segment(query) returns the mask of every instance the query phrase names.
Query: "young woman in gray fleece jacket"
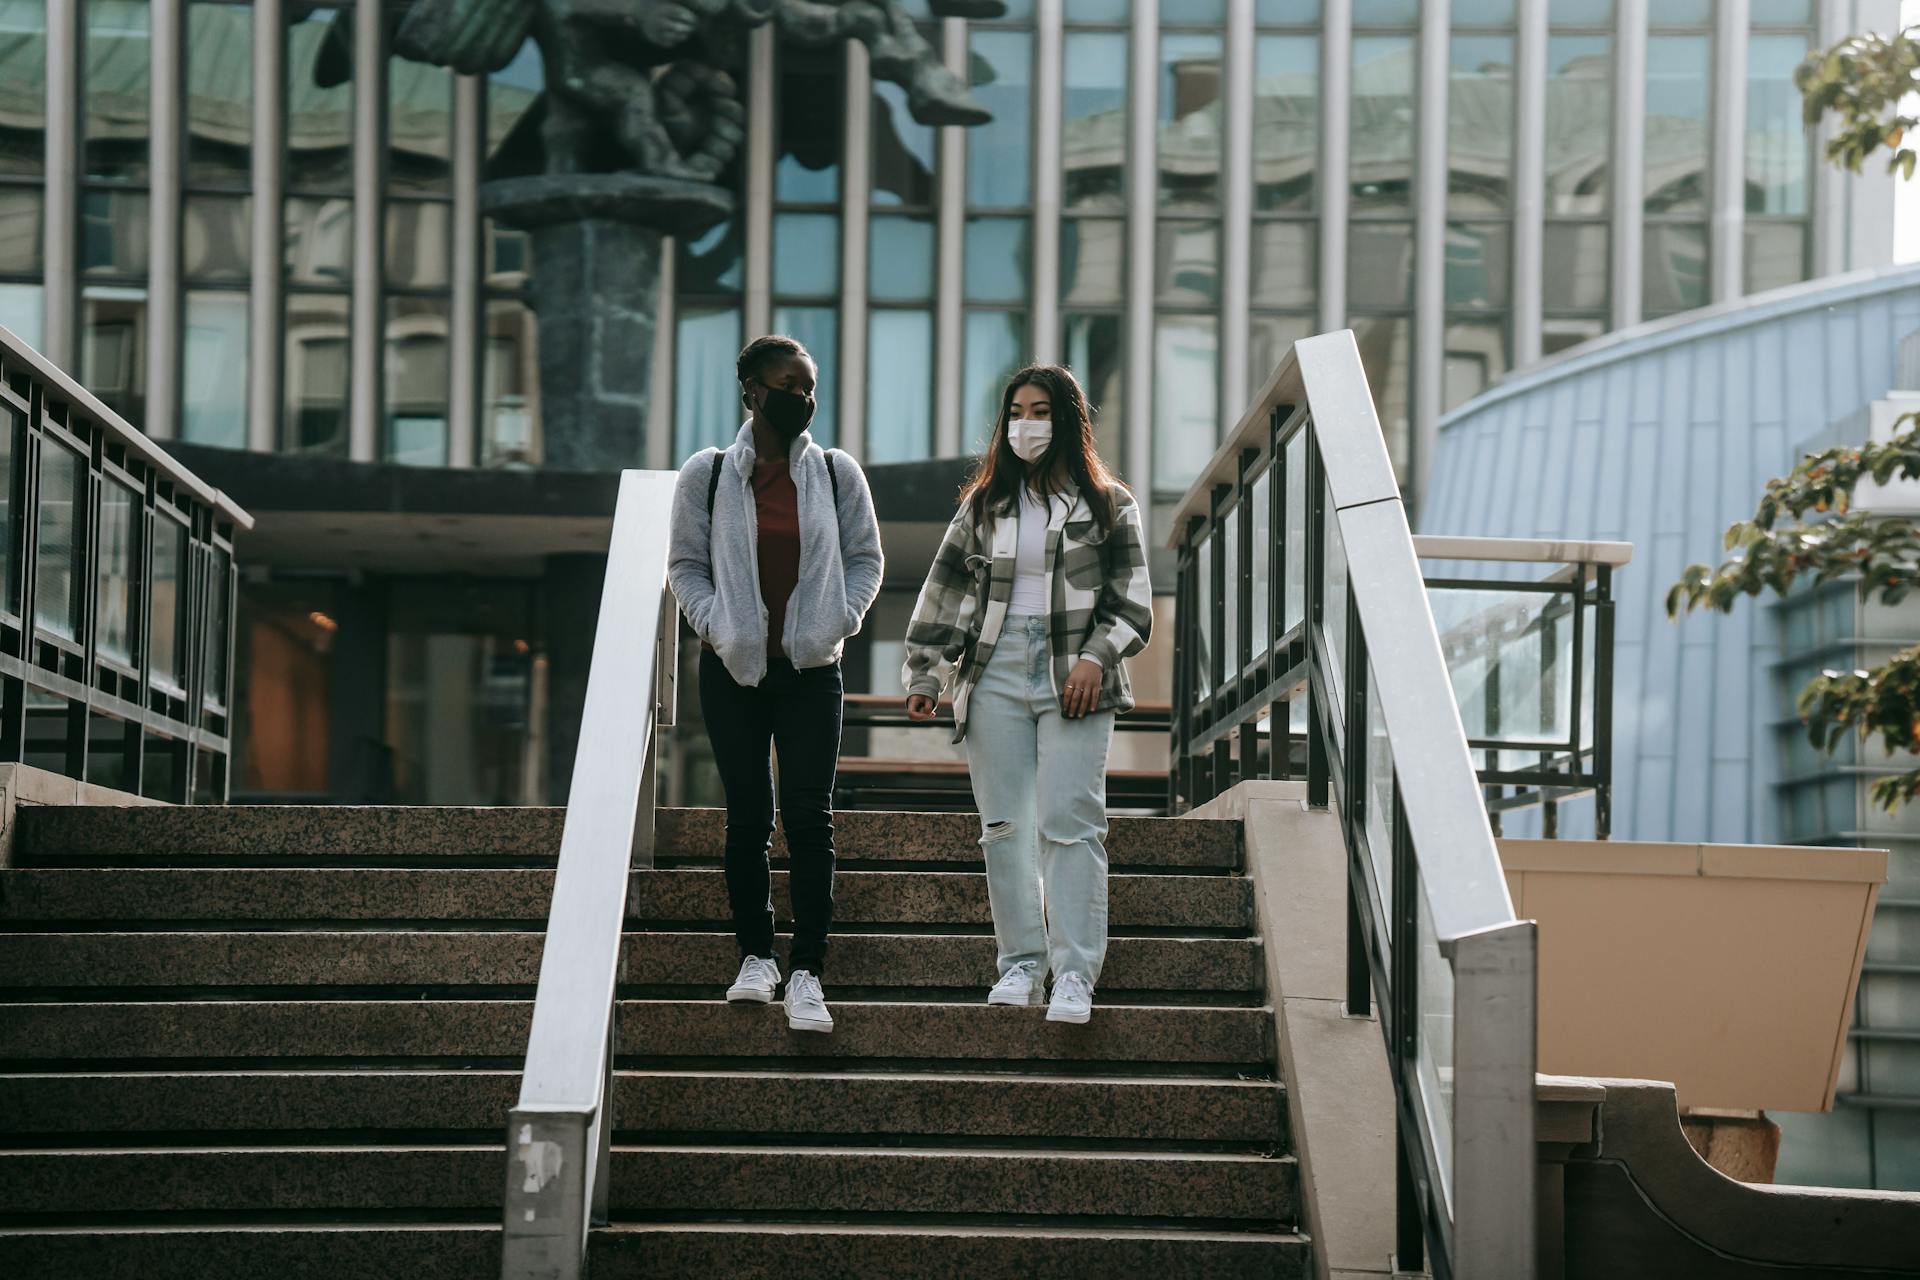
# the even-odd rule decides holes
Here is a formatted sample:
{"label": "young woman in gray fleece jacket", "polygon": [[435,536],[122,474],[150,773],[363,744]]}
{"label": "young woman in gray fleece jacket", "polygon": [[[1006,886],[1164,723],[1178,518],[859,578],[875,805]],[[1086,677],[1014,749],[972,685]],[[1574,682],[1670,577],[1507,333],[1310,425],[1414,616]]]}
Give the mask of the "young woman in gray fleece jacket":
{"label": "young woman in gray fleece jacket", "polygon": [[880,587],[883,565],[878,527],[865,475],[845,452],[822,450],[809,435],[818,367],[802,345],[787,336],[757,338],[741,352],[735,369],[749,418],[727,450],[709,448],[693,456],[680,470],[672,517],[669,582],[703,648],[699,676],[701,705],[727,803],[725,874],[741,961],[728,1001],[767,1003],[779,984],[768,855],[775,816],[769,747],[780,757],[779,808],[791,856],[790,882],[795,924],[784,1006],[792,1030],[831,1032],[833,1025],[820,984],[831,918],[834,862],[832,798],[842,724],[841,653],[844,639],[857,632]]}

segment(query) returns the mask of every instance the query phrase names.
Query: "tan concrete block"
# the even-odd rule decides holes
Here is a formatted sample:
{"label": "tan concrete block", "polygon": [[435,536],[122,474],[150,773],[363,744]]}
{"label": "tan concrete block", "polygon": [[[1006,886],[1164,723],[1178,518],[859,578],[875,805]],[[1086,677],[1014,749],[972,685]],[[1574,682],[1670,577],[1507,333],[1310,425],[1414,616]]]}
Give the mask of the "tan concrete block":
{"label": "tan concrete block", "polygon": [[1346,1017],[1337,1002],[1291,998],[1282,1004],[1283,1063],[1291,1096],[1301,1100],[1294,1115],[1296,1147],[1314,1210],[1312,1229],[1330,1270],[1378,1273],[1390,1270],[1395,1217],[1395,1103],[1381,1029],[1375,1020]]}
{"label": "tan concrete block", "polygon": [[1531,871],[1692,876],[1700,874],[1701,845],[1695,844],[1617,841],[1502,839],[1496,840],[1503,866],[1509,871]]}
{"label": "tan concrete block", "polygon": [[1341,1000],[1345,991],[1346,853],[1335,817],[1306,810],[1301,802],[1261,801],[1250,803],[1244,838],[1247,864],[1255,883],[1258,921],[1278,997]]}
{"label": "tan concrete block", "polygon": [[1880,849],[1742,845],[1703,845],[1702,875],[1754,879],[1776,879],[1886,883],[1888,852]]}

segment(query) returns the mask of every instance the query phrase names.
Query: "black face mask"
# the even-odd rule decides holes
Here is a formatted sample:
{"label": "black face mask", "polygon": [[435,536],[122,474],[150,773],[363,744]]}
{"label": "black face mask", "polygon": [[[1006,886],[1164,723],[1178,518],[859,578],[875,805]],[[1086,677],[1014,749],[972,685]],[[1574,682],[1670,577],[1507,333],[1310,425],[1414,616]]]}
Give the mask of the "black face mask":
{"label": "black face mask", "polygon": [[771,428],[784,440],[791,441],[807,429],[815,409],[814,398],[781,388],[762,385],[766,392],[759,411]]}

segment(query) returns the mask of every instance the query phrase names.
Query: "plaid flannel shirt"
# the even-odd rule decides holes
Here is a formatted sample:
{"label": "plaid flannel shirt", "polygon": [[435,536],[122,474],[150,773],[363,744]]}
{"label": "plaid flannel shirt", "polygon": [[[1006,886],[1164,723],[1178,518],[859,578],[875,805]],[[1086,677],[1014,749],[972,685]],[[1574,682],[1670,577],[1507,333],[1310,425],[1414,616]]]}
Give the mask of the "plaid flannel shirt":
{"label": "plaid flannel shirt", "polygon": [[[1044,565],[1050,585],[1051,670],[1056,697],[1075,663],[1083,657],[1097,661],[1104,671],[1097,710],[1129,711],[1135,705],[1123,660],[1146,647],[1154,618],[1142,519],[1137,505],[1125,490],[1115,490],[1114,526],[1104,537],[1076,486],[1070,485],[1051,502]],[[936,698],[952,690],[957,742],[965,738],[967,696],[989,662],[1007,616],[1012,591],[1019,522],[1010,510],[999,514],[982,531],[964,506],[949,525],[909,621],[902,678],[908,693]]]}

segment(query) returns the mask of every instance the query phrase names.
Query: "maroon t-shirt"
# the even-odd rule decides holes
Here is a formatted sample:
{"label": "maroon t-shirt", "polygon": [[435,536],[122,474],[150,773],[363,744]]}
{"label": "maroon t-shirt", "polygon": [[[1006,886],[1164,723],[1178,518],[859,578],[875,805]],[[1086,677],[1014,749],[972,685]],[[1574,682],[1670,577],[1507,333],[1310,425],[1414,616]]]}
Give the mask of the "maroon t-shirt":
{"label": "maroon t-shirt", "polygon": [[797,510],[797,494],[787,458],[756,464],[753,477],[758,529],[757,548],[761,595],[768,611],[768,658],[783,654],[784,623],[789,599],[797,583],[800,559],[800,535]]}

